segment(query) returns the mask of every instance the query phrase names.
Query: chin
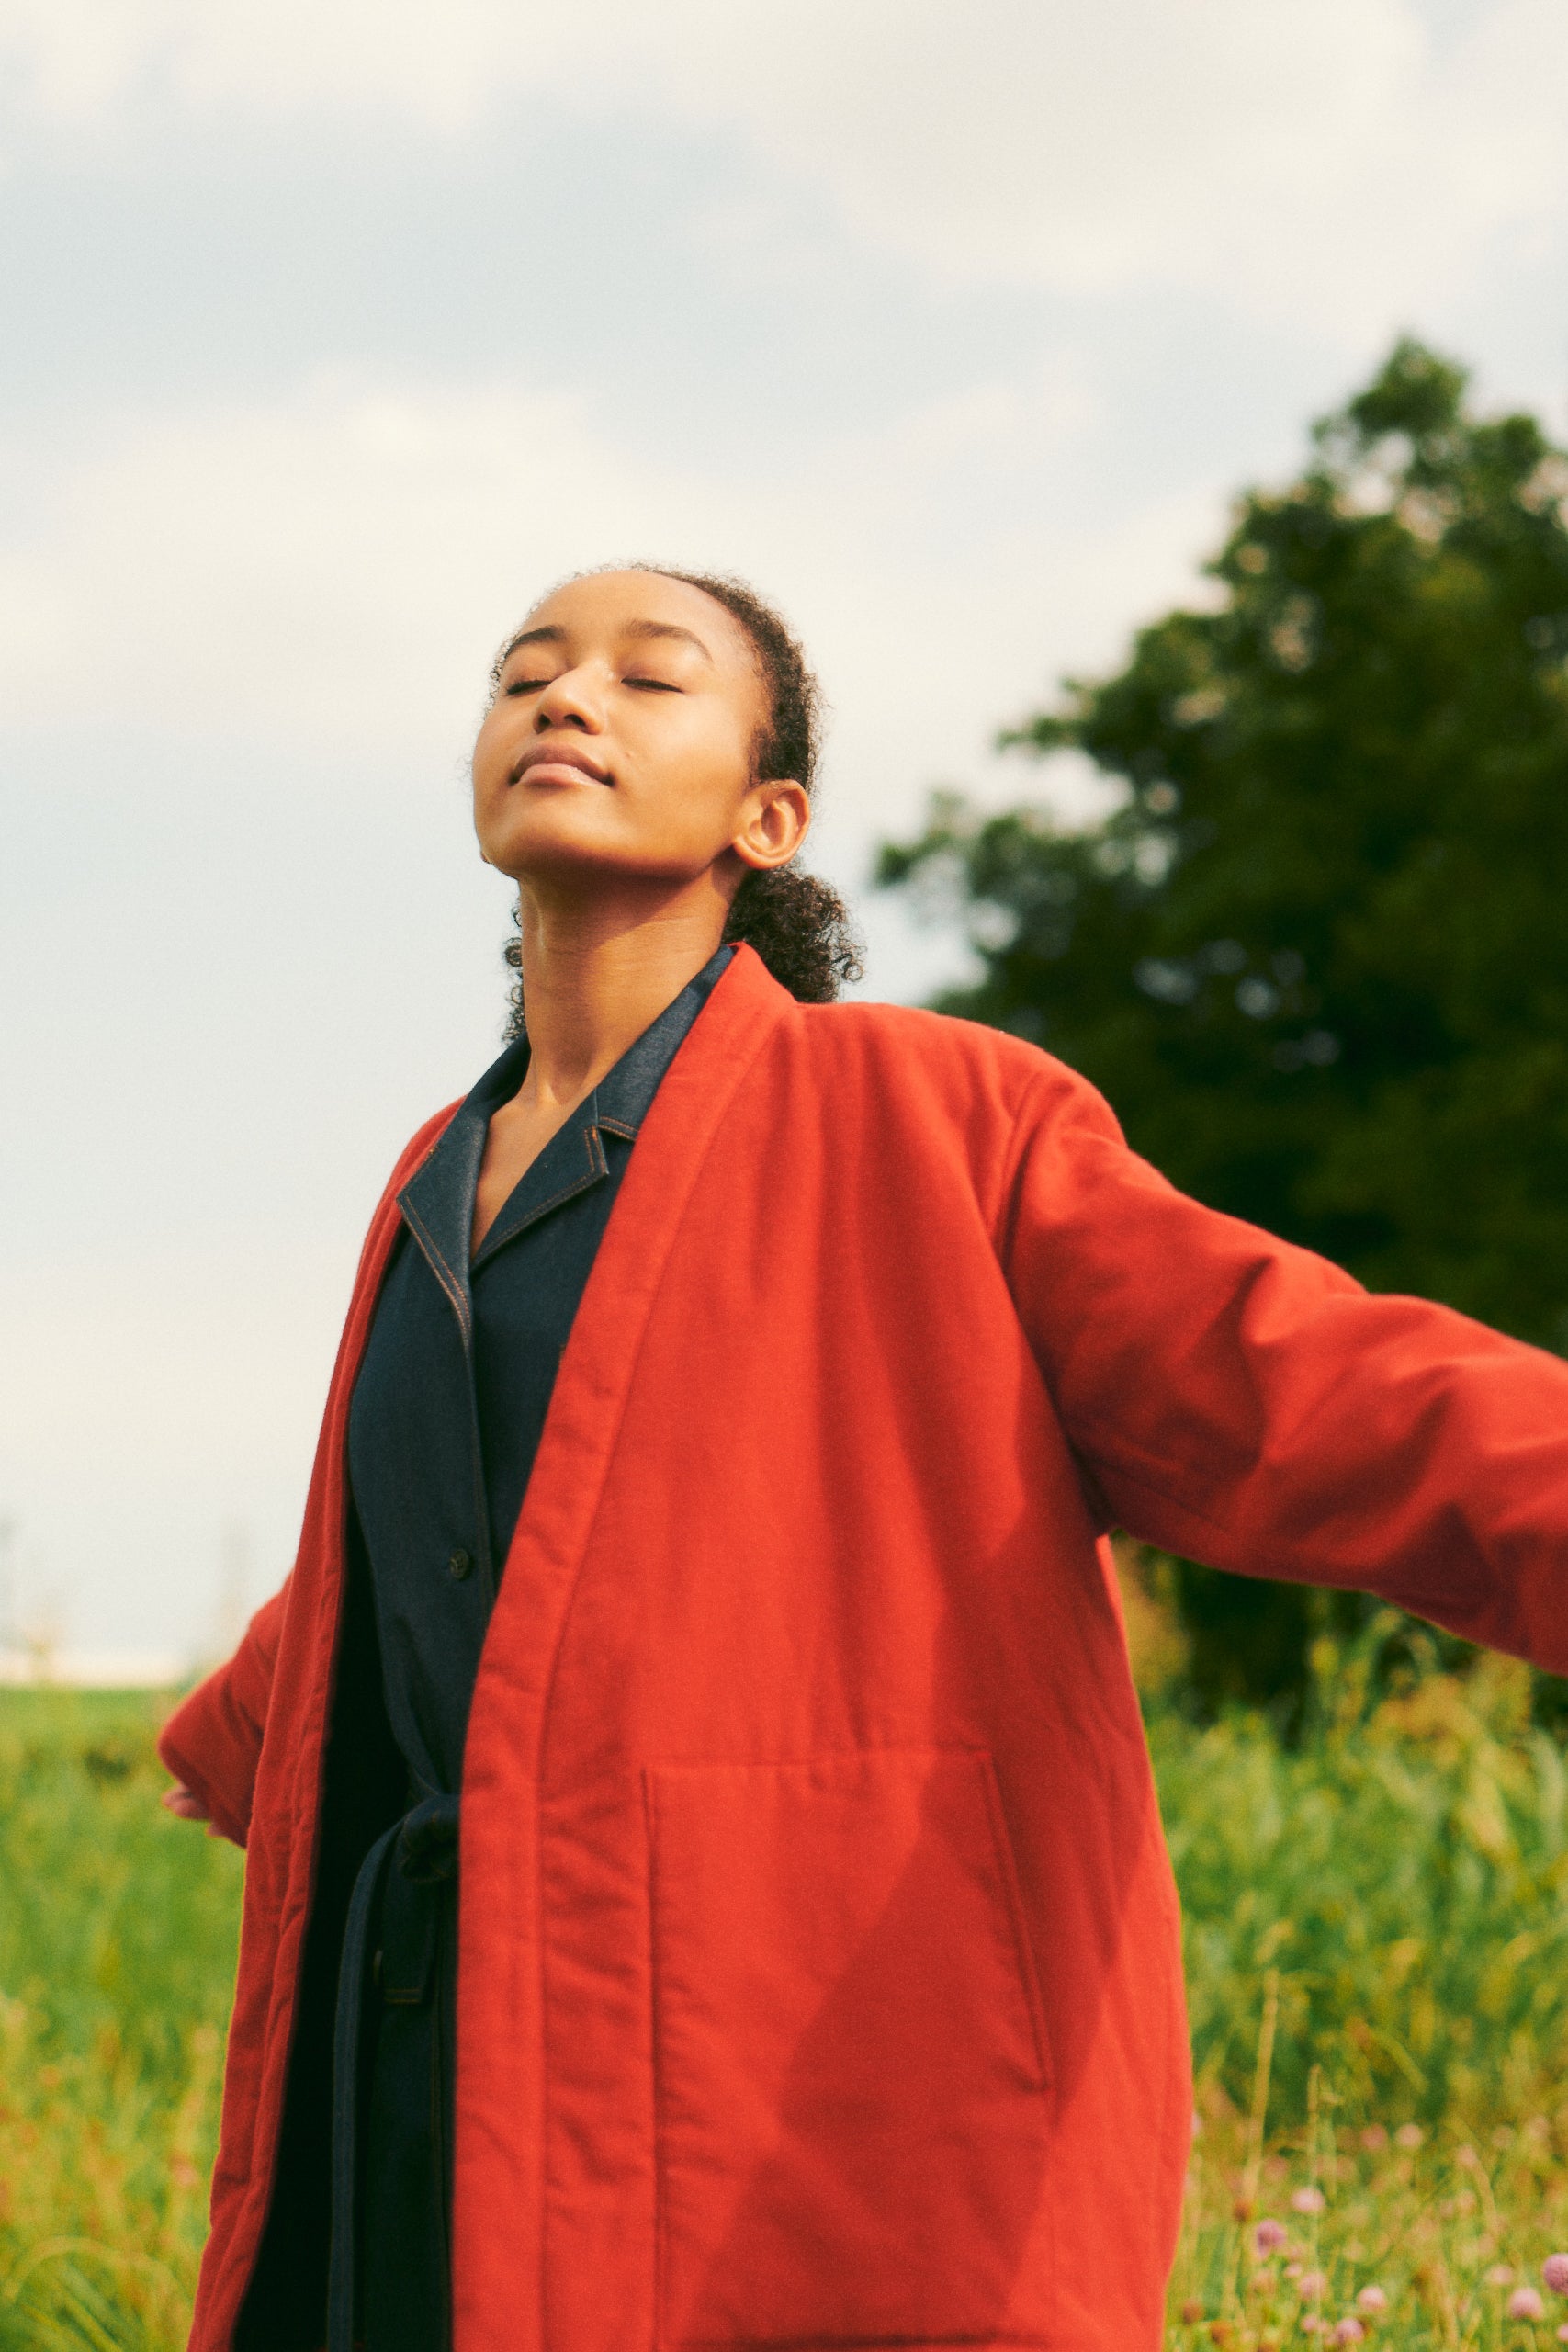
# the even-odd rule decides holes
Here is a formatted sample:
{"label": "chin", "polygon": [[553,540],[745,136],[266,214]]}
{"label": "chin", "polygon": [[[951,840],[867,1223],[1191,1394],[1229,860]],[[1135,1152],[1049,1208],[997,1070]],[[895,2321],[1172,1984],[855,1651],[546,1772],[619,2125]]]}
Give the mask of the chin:
{"label": "chin", "polygon": [[533,876],[598,868],[614,869],[626,863],[627,845],[606,838],[606,829],[580,806],[557,804],[535,808],[522,815],[522,820],[499,827],[480,839],[480,845],[491,865],[519,881]]}

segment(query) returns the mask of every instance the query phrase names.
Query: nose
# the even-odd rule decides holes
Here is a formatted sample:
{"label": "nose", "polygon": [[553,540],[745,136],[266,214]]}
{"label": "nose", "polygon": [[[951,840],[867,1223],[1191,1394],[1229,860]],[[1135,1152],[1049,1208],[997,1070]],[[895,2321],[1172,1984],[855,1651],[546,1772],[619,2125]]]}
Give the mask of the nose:
{"label": "nose", "polygon": [[536,732],[544,733],[553,729],[572,728],[592,734],[603,730],[602,705],[587,665],[581,664],[559,673],[542,690],[535,706]]}

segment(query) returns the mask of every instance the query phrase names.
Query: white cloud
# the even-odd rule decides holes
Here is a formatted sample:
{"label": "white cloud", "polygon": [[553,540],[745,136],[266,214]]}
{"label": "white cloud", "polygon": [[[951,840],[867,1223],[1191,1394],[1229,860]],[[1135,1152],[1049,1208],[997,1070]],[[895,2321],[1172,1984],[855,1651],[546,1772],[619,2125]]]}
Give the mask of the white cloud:
{"label": "white cloud", "polygon": [[998,277],[1079,291],[1158,281],[1230,298],[1245,308],[1363,337],[1476,267],[1495,234],[1562,205],[1568,183],[1562,91],[1568,86],[1568,15],[1551,0],[1490,0],[1458,42],[1438,46],[1412,0],[1130,0],[1091,9],[1063,0],[987,0],[967,8],[886,0],[846,9],[828,0],[801,8],[677,9],[662,88],[668,107],[739,125],[762,152],[832,191],[862,232],[962,280]]}
{"label": "white cloud", "polygon": [[1562,90],[1568,86],[1568,14],[1558,0],[1481,0],[1460,36],[1439,43],[1416,0],[1126,0],[1088,9],[1074,0],[666,0],[658,11],[620,0],[573,14],[475,0],[417,6],[347,0],[5,0],[0,30],[41,115],[101,114],[160,85],[184,106],[291,113],[392,111],[438,132],[456,133],[488,108],[504,107],[525,138],[534,113],[564,102],[581,114],[590,144],[619,109],[739,136],[782,168],[829,192],[861,234],[959,280],[1001,277],[1071,290],[1124,288],[1156,278],[1360,340],[1478,270],[1500,235],[1524,236],[1568,196]]}

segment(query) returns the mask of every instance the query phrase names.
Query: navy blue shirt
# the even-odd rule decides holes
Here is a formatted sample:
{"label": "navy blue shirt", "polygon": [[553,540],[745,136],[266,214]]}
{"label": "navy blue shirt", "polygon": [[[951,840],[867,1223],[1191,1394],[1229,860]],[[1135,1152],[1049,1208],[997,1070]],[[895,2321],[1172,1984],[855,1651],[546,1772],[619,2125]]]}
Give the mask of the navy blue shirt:
{"label": "navy blue shirt", "polygon": [[[725,946],[637,1040],[529,1167],[471,1257],[475,1192],[492,1114],[517,1093],[529,1062],[526,1038],[511,1046],[479,1080],[399,1197],[404,1222],[385,1277],[350,1410],[351,1544],[373,1591],[387,1720],[408,1775],[409,1809],[398,1845],[376,1848],[377,1886],[365,1885],[366,1951],[375,1951],[369,2019],[361,2024],[355,1965],[345,1949],[344,1997],[355,2013],[346,2041],[341,2003],[338,2108],[355,2111],[356,2326],[370,2352],[434,2352],[449,2339],[450,2123],[455,2044],[456,1806],[467,1721],[485,1633],[544,1426],[560,1359],[639,1128],[667,1069],[731,956]],[[339,2268],[345,2228],[341,2166],[333,2217],[334,2271]]]}

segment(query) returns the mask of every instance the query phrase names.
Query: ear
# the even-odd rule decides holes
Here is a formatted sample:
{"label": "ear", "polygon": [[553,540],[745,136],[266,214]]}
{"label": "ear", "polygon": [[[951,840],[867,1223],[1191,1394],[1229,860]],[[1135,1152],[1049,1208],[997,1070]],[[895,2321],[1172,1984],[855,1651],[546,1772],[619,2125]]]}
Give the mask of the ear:
{"label": "ear", "polygon": [[732,838],[731,847],[744,865],[753,870],[769,870],[786,864],[803,843],[811,820],[811,805],[805,788],[795,780],[772,780],[752,786],[747,793],[740,826]]}

